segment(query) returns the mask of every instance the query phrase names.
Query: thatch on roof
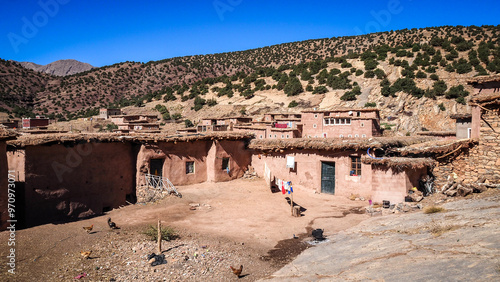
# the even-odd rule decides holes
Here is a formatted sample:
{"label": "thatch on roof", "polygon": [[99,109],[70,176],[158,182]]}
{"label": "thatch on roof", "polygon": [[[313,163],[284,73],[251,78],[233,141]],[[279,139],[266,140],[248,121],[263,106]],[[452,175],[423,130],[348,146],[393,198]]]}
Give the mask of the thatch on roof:
{"label": "thatch on roof", "polygon": [[162,142],[187,142],[201,140],[240,140],[254,138],[253,134],[245,132],[212,132],[205,134],[182,134],[174,135],[143,133],[132,133],[128,134],[112,133],[73,134],[55,134],[31,135],[24,135],[15,140],[8,141],[7,144],[11,146],[18,147],[55,144],[91,142],[124,142],[139,143]]}
{"label": "thatch on roof", "polygon": [[468,80],[467,81],[468,84],[474,84],[491,82],[500,81],[500,75],[498,74],[494,75],[479,76],[471,78]]}
{"label": "thatch on roof", "polygon": [[489,103],[487,104],[495,103],[499,103],[500,97],[500,93],[496,93],[492,94],[487,94],[477,95],[473,97],[472,96],[471,102],[481,104]]}
{"label": "thatch on roof", "polygon": [[251,141],[248,147],[251,149],[264,151],[267,150],[303,149],[322,150],[332,151],[344,149],[353,150],[365,150],[371,148],[381,148],[402,147],[438,139],[435,137],[375,137],[373,138],[341,139],[342,138],[304,138],[282,139],[255,139]]}
{"label": "thatch on roof", "polygon": [[385,166],[397,169],[399,170],[408,168],[413,169],[418,169],[428,167],[434,167],[435,163],[435,160],[428,158],[413,158],[395,157],[379,158],[375,159],[365,155],[361,157],[362,163],[367,164]]}
{"label": "thatch on roof", "polygon": [[15,138],[17,135],[16,131],[10,130],[1,125],[0,126],[0,140],[6,140]]}
{"label": "thatch on roof", "polygon": [[456,113],[458,114],[454,114],[450,115],[450,118],[453,119],[468,119],[472,118],[472,114],[470,113]]}
{"label": "thatch on roof", "polygon": [[421,132],[416,132],[417,135],[424,136],[455,136],[456,134],[456,132],[454,131],[419,131]]}
{"label": "thatch on roof", "polygon": [[462,148],[469,148],[478,143],[478,141],[474,139],[462,139],[458,140],[450,140],[432,141],[413,145],[401,148],[395,148],[391,149],[389,153],[394,153],[398,154],[402,156],[417,156],[419,155],[440,157],[446,154]]}

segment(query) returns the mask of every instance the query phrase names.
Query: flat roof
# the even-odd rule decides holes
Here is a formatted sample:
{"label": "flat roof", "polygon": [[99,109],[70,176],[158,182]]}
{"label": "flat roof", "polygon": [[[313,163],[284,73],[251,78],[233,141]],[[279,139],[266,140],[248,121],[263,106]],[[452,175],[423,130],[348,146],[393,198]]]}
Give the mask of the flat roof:
{"label": "flat roof", "polygon": [[312,110],[305,110],[301,112],[304,113],[316,113],[335,112],[347,112],[351,111],[356,112],[356,111],[361,112],[379,112],[379,109],[375,108],[332,108],[332,109]]}

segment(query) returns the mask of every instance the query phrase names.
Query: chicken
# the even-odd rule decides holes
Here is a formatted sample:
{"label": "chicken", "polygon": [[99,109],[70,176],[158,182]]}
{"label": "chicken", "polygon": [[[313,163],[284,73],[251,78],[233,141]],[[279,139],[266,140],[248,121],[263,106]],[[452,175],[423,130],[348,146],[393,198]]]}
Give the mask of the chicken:
{"label": "chicken", "polygon": [[87,231],[87,233],[90,233],[93,229],[93,223],[91,226],[87,227],[83,227],[83,229]]}
{"label": "chicken", "polygon": [[111,229],[119,229],[118,225],[117,227],[116,225],[112,220],[111,222],[111,218],[108,218],[108,224]]}
{"label": "chicken", "polygon": [[88,259],[90,256],[92,252],[93,251],[82,251],[80,252],[81,256],[85,259]]}
{"label": "chicken", "polygon": [[243,267],[244,266],[240,265],[239,269],[233,268],[231,265],[230,268],[237,277],[240,277],[241,273],[242,273]]}

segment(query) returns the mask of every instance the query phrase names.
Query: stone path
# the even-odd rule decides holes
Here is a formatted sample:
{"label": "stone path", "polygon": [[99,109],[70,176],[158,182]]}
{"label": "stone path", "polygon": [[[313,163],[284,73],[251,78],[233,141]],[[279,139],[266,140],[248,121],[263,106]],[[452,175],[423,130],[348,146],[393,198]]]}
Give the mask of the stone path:
{"label": "stone path", "polygon": [[264,281],[365,281],[369,280],[386,281],[500,281],[500,195],[489,198],[478,200],[464,200],[443,204],[446,211],[432,214],[425,214],[421,212],[370,218],[359,225],[330,237],[328,241],[305,251],[292,262]]}

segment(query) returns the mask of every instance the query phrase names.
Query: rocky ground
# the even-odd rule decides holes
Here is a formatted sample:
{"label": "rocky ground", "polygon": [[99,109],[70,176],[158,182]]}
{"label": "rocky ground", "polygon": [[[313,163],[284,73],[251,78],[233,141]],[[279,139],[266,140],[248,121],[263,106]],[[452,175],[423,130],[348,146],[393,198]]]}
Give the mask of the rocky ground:
{"label": "rocky ground", "polygon": [[393,214],[373,217],[356,226],[328,238],[329,242],[324,243],[321,248],[312,248],[305,251],[292,262],[265,280],[276,281],[500,281],[500,203],[500,189],[490,189],[482,194],[472,194],[465,199],[449,198],[443,199],[442,193],[426,199],[428,207],[433,206],[432,200],[441,203],[435,213],[422,211],[406,214]]}

